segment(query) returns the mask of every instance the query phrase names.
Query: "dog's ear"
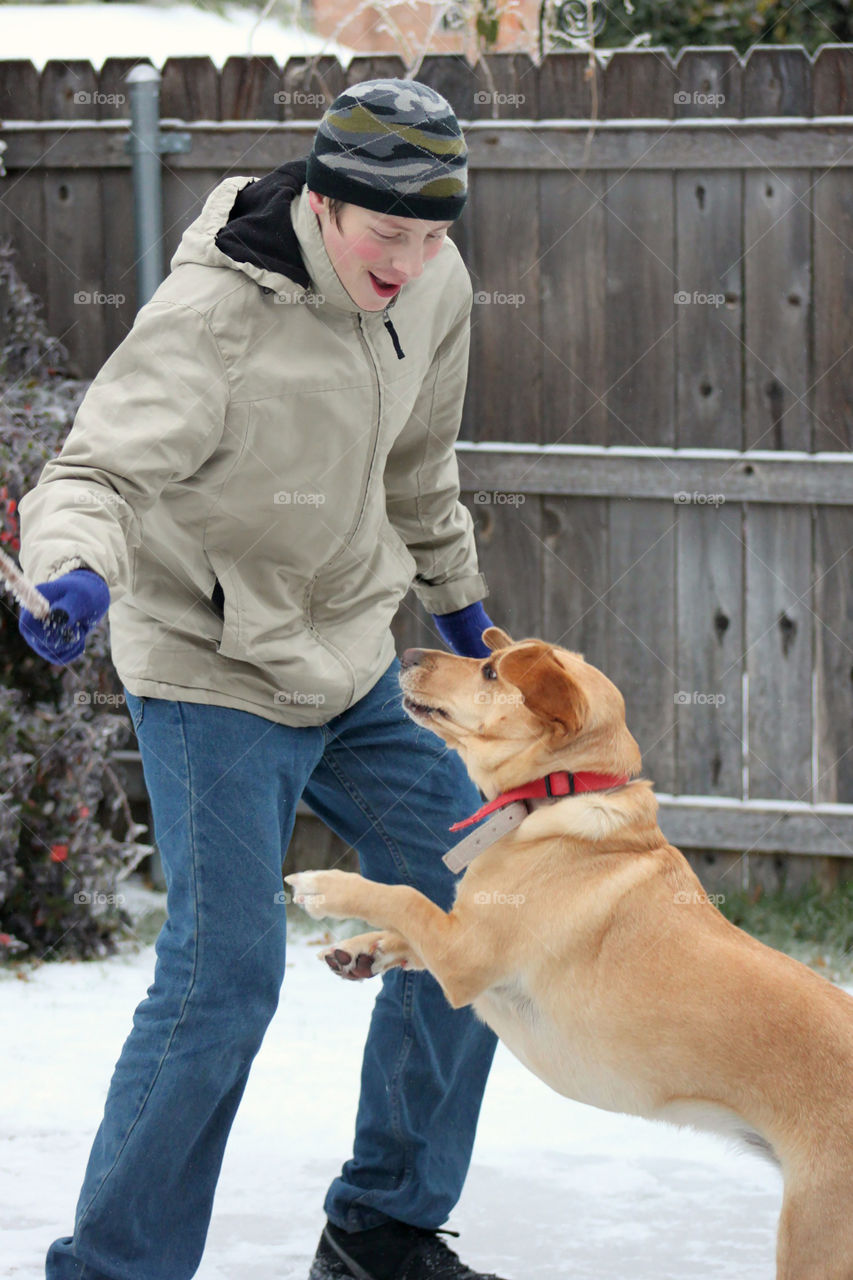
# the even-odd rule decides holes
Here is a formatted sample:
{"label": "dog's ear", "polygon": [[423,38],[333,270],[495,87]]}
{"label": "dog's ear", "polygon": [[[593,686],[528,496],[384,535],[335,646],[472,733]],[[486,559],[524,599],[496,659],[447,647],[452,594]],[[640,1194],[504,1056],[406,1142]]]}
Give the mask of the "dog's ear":
{"label": "dog's ear", "polygon": [[510,636],[503,630],[495,626],[491,626],[482,633],[482,637],[485,643],[491,651],[511,646],[513,642]]}
{"label": "dog's ear", "polygon": [[589,708],[587,700],[581,688],[554,656],[550,645],[540,641],[534,641],[517,646],[501,657],[496,664],[500,676],[516,686],[522,693],[526,707],[541,720],[569,737],[578,733],[586,718]]}

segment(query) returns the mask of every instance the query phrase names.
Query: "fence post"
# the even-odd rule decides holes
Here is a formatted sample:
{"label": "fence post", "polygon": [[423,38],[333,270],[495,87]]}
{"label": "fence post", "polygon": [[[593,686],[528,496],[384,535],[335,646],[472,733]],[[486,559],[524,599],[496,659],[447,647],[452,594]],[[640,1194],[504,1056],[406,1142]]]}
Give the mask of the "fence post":
{"label": "fence post", "polygon": [[129,143],[132,160],[136,265],[137,273],[137,306],[141,307],[149,300],[163,278],[162,225],[162,195],[159,114],[160,73],[154,66],[143,64],[132,69],[127,76],[130,92],[131,129]]}

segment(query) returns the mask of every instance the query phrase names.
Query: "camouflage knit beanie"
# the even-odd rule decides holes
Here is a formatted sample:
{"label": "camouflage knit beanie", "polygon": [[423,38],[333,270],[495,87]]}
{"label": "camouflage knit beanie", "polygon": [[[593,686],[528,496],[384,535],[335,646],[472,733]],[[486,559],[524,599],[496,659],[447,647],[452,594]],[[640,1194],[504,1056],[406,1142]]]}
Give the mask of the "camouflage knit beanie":
{"label": "camouflage knit beanie", "polygon": [[306,181],[309,188],[317,193],[386,214],[435,221],[455,220],[462,212],[467,196],[467,148],[458,122],[448,102],[434,90],[414,80],[378,79],[353,85],[334,99],[320,122],[308,160]]}

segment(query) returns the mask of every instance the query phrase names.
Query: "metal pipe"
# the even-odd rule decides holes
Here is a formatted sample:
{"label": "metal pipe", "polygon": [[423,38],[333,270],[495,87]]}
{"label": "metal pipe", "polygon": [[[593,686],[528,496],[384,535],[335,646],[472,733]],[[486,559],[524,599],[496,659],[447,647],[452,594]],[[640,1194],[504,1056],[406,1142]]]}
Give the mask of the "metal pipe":
{"label": "metal pipe", "polygon": [[151,297],[164,277],[162,238],[162,191],[159,98],[161,73],[151,65],[141,64],[131,70],[126,78],[130,88],[130,110],[131,118],[129,148],[132,160],[137,288],[137,305],[140,309]]}

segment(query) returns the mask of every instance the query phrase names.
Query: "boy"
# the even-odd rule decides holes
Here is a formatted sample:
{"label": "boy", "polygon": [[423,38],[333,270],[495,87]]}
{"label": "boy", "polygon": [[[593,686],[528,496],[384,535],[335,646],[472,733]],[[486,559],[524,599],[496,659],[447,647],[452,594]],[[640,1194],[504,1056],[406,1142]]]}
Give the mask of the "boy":
{"label": "boy", "polygon": [[[357,851],[365,875],[414,885],[448,908],[454,883],[441,861],[451,820],[480,804],[460,759],[402,712],[390,623],[411,582],[446,642],[460,654],[485,657],[483,596],[470,515],[461,504],[454,449],[466,381],[471,285],[447,232],[466,200],[466,149],[457,120],[443,97],[417,82],[385,80],[350,87],[325,112],[307,160],[286,164],[257,183],[237,176],[220,183],[183,237],[168,276],[90,387],[64,448],[21,503],[23,565],[75,632],[67,644],[23,611],[21,632],[47,660],[69,662],[83,651],[87,632],[110,607],[111,651],[137,735],[168,889],[168,918],[158,939],[155,978],[117,1063],[78,1204],[74,1236],[55,1241],[46,1260],[49,1280],[186,1280],[199,1266],[225,1143],[254,1057],[277,1005],[286,949],[280,870],[300,796]],[[488,1280],[464,1265],[436,1232],[461,1193],[495,1040],[469,1009],[453,1012],[430,976],[396,971],[383,978],[365,1050],[354,1154],[326,1195],[327,1220],[309,1280]]]}

